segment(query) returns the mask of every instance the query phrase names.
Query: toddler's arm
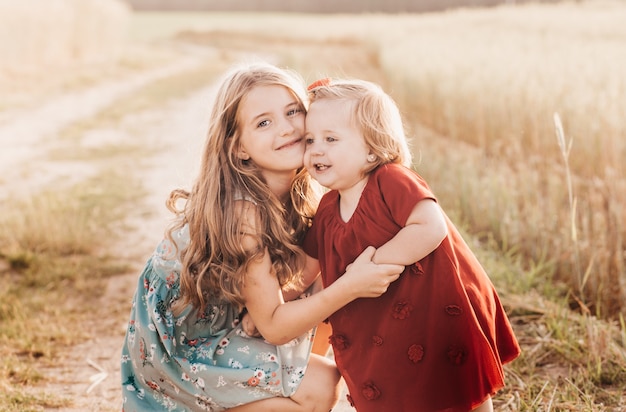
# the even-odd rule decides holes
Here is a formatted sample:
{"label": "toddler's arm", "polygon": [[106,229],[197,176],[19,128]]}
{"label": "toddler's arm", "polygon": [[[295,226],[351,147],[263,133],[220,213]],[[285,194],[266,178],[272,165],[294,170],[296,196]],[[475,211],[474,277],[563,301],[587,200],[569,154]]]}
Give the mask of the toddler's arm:
{"label": "toddler's arm", "polygon": [[447,225],[444,215],[439,206],[433,199],[425,199],[420,201],[415,205],[404,226],[392,239],[377,249],[373,259],[374,263],[389,263],[405,265],[410,265],[422,259],[435,250],[447,235]]}

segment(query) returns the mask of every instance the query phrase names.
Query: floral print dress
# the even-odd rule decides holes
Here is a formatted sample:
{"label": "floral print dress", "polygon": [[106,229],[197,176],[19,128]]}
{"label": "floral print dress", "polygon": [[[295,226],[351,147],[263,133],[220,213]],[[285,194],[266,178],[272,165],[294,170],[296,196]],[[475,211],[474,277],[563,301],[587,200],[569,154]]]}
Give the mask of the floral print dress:
{"label": "floral print dress", "polygon": [[[129,322],[121,355],[123,406],[124,412],[153,411],[218,411],[270,397],[288,397],[295,392],[304,376],[313,340],[313,330],[284,345],[276,346],[263,340],[245,335],[239,323],[239,313],[236,307],[226,301],[210,303],[203,314],[188,306],[178,317],[171,312],[171,304],[179,295],[179,277],[181,266],[175,245],[165,238],[149,259],[140,277],[132,305]],[[172,233],[179,251],[187,246],[189,239],[188,226]]]}

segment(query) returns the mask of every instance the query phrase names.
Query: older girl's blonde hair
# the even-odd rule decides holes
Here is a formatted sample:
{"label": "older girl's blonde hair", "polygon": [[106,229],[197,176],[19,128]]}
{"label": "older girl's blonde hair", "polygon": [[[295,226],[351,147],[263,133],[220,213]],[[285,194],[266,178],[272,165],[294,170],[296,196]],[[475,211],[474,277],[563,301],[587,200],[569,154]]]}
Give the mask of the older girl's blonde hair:
{"label": "older girl's blonde hair", "polygon": [[[180,310],[190,303],[202,313],[210,302],[230,302],[242,308],[245,303],[241,292],[248,264],[267,250],[270,255],[274,272],[281,286],[296,285],[304,267],[304,255],[299,245],[315,211],[319,197],[318,192],[312,188],[310,177],[303,168],[298,170],[292,185],[290,201],[279,199],[272,193],[254,162],[240,159],[236,150],[239,144],[241,127],[238,115],[241,102],[253,87],[275,85],[287,88],[300,102],[302,111],[306,109],[307,98],[302,79],[296,73],[268,64],[259,62],[233,68],[224,78],[212,108],[207,138],[203,151],[200,172],[191,191],[174,190],[168,200],[168,208],[180,217],[168,233],[170,240],[172,232],[188,223],[190,239],[188,246],[181,253],[180,295],[173,308]],[[243,235],[241,208],[235,208],[235,202],[243,199],[254,203],[258,222],[256,237],[258,248],[252,251],[243,250],[242,243]],[[177,202],[182,199],[186,200],[183,210],[177,210]]]}
{"label": "older girl's blonde hair", "polygon": [[363,173],[367,174],[382,164],[391,163],[399,163],[411,168],[412,156],[405,134],[402,118],[398,107],[394,100],[377,84],[363,80],[351,79],[342,80],[332,79],[325,79],[315,83],[309,90],[309,99],[311,104],[320,99],[344,100],[348,103],[353,102],[354,108],[352,121],[360,129],[371,152],[376,158]]}

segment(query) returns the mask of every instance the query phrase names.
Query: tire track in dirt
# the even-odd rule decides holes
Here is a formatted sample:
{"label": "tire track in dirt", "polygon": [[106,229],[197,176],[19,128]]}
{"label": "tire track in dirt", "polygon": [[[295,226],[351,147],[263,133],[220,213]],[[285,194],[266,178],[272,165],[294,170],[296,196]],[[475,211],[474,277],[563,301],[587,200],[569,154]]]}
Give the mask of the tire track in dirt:
{"label": "tire track in dirt", "polygon": [[[105,82],[87,89],[53,97],[31,108],[11,110],[0,113],[0,141],[2,145],[0,152],[0,189],[6,186],[14,190],[25,190],[33,192],[61,177],[78,176],[93,173],[92,167],[86,161],[81,164],[63,164],[51,161],[47,155],[55,146],[58,133],[65,127],[79,120],[90,118],[107,106],[146,85],[157,80],[198,66],[201,60],[194,56],[187,56],[173,63],[140,73],[122,80]],[[0,193],[0,199],[11,191],[3,189]]]}

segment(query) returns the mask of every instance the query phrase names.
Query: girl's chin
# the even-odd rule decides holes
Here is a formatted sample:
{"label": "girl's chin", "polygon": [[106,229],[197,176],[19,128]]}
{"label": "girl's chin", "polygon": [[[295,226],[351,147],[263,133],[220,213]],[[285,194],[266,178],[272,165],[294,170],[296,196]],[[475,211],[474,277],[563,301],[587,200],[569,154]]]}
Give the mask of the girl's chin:
{"label": "girl's chin", "polygon": [[314,174],[311,176],[321,185],[327,188],[332,189],[329,185],[332,182],[330,182],[326,179],[323,177],[318,176]]}

